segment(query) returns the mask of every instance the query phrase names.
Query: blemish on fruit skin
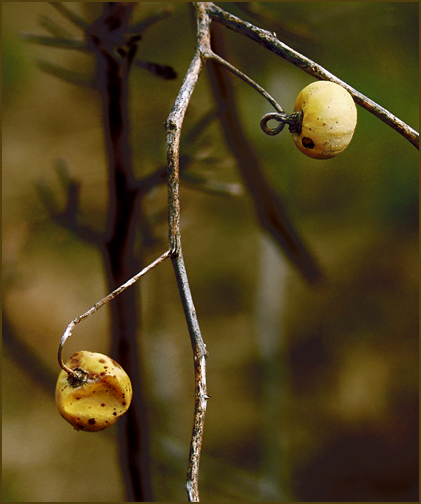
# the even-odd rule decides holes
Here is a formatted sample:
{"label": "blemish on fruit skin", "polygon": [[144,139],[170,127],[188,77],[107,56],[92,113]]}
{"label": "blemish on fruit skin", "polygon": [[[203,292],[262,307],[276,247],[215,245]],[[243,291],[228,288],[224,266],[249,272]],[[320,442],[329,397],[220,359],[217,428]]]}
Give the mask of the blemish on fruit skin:
{"label": "blemish on fruit skin", "polygon": [[94,418],[90,418],[88,421],[89,424],[94,425],[96,422]]}
{"label": "blemish on fruit skin", "polygon": [[306,138],[306,137],[302,139],[302,143],[303,147],[310,149],[312,149],[314,148],[314,144],[310,138]]}

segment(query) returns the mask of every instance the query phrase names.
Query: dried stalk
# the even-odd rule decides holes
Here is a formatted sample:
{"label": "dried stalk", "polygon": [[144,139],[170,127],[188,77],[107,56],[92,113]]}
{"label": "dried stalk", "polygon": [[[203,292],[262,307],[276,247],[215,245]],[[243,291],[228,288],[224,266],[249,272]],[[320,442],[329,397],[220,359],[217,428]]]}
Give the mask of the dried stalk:
{"label": "dried stalk", "polygon": [[93,305],[88,311],[72,320],[66,329],[61,339],[58,352],[58,361],[60,366],[69,374],[74,374],[74,371],[65,365],[62,359],[62,350],[65,343],[72,334],[72,332],[75,326],[93,314],[100,308],[106,304],[136,282],[143,276],[170,256],[169,251],[167,251],[131,278],[125,283],[110,293],[105,297]]}
{"label": "dried stalk", "polygon": [[203,47],[208,47],[210,42],[209,18],[202,15],[200,4],[196,4],[197,30],[197,47],[193,58],[173,107],[166,122],[167,142],[168,179],[169,248],[190,335],[194,357],[195,381],[195,401],[194,422],[190,448],[186,488],[189,501],[194,502],[199,502],[199,488],[198,483],[200,458],[203,436],[204,422],[208,398],[206,382],[206,364],[207,352],[200,330],[190,290],[181,247],[179,186],[180,172],[180,140],[183,121],[190,100],[204,63]]}

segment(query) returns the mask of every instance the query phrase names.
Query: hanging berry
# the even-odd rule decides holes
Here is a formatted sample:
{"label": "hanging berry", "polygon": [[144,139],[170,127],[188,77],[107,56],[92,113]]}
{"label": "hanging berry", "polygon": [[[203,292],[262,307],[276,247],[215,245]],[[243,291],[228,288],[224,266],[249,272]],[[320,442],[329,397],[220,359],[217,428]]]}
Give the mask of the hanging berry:
{"label": "hanging berry", "polygon": [[357,110],[352,97],[343,87],[335,83],[326,81],[319,81],[310,84],[299,93],[294,108],[295,112],[302,111],[301,131],[292,133],[294,142],[300,151],[312,158],[321,159],[331,158],[342,152],[350,144],[357,122]]}
{"label": "hanging berry", "polygon": [[[283,129],[285,124],[289,124],[289,130],[298,149],[309,157],[317,159],[326,159],[334,157],[343,151],[350,144],[357,122],[357,110],[352,97],[342,86],[329,81],[318,81],[307,86],[299,93],[295,105],[294,112],[288,113],[280,110],[265,115],[262,119],[260,124],[263,131],[269,135],[278,135]],[[274,127],[270,127],[268,123],[273,120],[279,123]]]}
{"label": "hanging berry", "polygon": [[114,424],[129,408],[132,398],[132,385],[129,377],[118,363],[109,357],[100,353],[95,353],[87,351],[79,351],[72,356],[66,364],[67,368],[74,372],[68,373],[63,369],[60,373],[57,381],[55,397],[57,406],[60,413],[75,429],[93,432],[105,429]]}

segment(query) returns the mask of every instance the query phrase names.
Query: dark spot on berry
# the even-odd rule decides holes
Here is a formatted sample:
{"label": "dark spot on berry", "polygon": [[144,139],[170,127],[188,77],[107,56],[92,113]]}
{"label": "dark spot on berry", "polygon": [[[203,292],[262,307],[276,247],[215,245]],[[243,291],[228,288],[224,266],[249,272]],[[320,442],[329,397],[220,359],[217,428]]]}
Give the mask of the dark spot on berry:
{"label": "dark spot on berry", "polygon": [[117,416],[117,412],[113,412],[113,415],[116,416]]}
{"label": "dark spot on berry", "polygon": [[94,425],[96,422],[94,418],[90,418],[88,421],[88,422],[90,425]]}
{"label": "dark spot on berry", "polygon": [[103,359],[99,359],[100,364],[101,363],[105,363],[106,361]]}
{"label": "dark spot on berry", "polygon": [[124,402],[123,400],[122,405],[125,406],[126,404],[125,400]]}
{"label": "dark spot on berry", "polygon": [[101,403],[101,407],[105,407],[105,403]]}
{"label": "dark spot on berry", "polygon": [[303,147],[307,148],[308,149],[314,149],[315,146],[313,142],[310,138],[305,137],[302,139],[302,143]]}
{"label": "dark spot on berry", "polygon": [[106,375],[106,372],[102,372],[101,371],[100,376],[102,376]]}

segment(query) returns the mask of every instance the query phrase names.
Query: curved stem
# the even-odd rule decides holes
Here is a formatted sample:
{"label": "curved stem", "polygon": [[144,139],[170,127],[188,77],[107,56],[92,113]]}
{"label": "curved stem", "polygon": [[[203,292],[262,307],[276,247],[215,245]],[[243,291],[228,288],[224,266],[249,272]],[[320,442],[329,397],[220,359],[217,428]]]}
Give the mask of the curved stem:
{"label": "curved stem", "polygon": [[213,3],[209,2],[202,2],[202,3],[208,14],[212,19],[221,23],[230,29],[248,37],[301,69],[307,73],[320,80],[326,80],[334,82],[345,88],[353,97],[355,102],[398,132],[419,150],[419,133],[393,114],[340,79],[320,65],[278,40],[274,34],[253,25],[225,11]]}
{"label": "curved stem", "polygon": [[[285,124],[289,124],[289,131],[292,133],[300,133],[301,129],[303,115],[302,111],[298,111],[291,113],[271,113],[265,114],[260,123],[261,128],[266,134],[271,136],[276,135],[282,131],[285,125]],[[267,125],[270,120],[275,120],[279,123],[275,128],[271,128]]]}
{"label": "curved stem", "polygon": [[72,370],[65,365],[62,358],[62,350],[65,343],[72,334],[72,332],[75,326],[82,321],[87,318],[126,289],[132,285],[144,275],[152,269],[170,256],[170,251],[168,250],[122,285],[113,291],[94,305],[87,311],[70,322],[62,336],[59,346],[58,355],[58,360],[60,367],[70,374],[74,374]]}
{"label": "curved stem", "polygon": [[266,99],[274,108],[274,109],[280,113],[284,112],[283,108],[279,105],[275,99],[264,89],[252,79],[225,60],[213,52],[211,52],[206,54],[207,59],[211,59],[215,61],[225,68],[227,69],[240,78],[254,89]]}

